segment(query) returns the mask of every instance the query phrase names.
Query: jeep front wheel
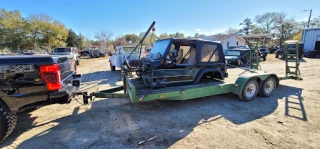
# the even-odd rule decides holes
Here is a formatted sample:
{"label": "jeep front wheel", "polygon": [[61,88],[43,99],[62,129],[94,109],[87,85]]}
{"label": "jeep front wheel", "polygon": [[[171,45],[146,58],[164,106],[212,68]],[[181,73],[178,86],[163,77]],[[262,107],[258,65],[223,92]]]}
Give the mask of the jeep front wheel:
{"label": "jeep front wheel", "polygon": [[16,125],[17,120],[17,116],[11,112],[9,108],[4,102],[0,100],[0,142],[1,142],[11,134],[11,133],[14,129]]}

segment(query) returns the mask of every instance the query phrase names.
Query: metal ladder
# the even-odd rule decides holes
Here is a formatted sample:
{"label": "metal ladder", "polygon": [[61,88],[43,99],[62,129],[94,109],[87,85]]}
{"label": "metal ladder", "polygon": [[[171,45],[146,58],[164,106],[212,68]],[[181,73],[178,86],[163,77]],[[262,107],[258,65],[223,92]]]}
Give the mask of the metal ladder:
{"label": "metal ladder", "polygon": [[249,46],[250,50],[250,69],[256,70],[260,70],[262,69],[259,63],[260,61],[259,53],[258,48],[258,43],[256,42],[250,42]]}
{"label": "metal ladder", "polygon": [[[285,77],[287,78],[299,80],[301,80],[303,79],[299,76],[301,75],[299,67],[300,64],[299,59],[298,42],[296,44],[296,48],[290,48],[288,47],[288,43],[285,44],[285,52],[286,70]],[[289,51],[295,51],[295,54],[289,54]],[[292,58],[294,59],[291,59]],[[293,64],[295,65],[292,65]]]}

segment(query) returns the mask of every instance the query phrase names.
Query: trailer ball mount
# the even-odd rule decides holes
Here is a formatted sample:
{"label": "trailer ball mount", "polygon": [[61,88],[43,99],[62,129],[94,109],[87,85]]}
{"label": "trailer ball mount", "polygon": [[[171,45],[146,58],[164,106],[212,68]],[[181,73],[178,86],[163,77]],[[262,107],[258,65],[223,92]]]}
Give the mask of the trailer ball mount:
{"label": "trailer ball mount", "polygon": [[91,102],[92,100],[93,102],[93,99],[91,95],[90,94],[89,96],[87,91],[80,91],[75,94],[77,95],[82,95],[83,99],[83,103],[86,104],[90,103],[89,102],[89,98]]}

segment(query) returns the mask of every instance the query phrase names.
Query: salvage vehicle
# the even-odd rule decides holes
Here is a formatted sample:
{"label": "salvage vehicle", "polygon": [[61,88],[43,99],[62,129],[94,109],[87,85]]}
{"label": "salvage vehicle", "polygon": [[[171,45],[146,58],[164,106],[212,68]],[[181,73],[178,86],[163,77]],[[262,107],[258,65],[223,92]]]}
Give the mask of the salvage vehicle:
{"label": "salvage vehicle", "polygon": [[236,66],[243,66],[248,64],[249,63],[250,51],[249,49],[229,49],[225,51],[225,58],[227,62],[227,64],[233,65]]}
{"label": "salvage vehicle", "polygon": [[[222,77],[227,76],[221,44],[215,42],[193,39],[174,39],[170,38],[156,41],[147,57],[140,59],[139,67],[131,67],[129,63],[123,64],[121,73],[122,75],[123,86],[119,86],[97,92],[83,94],[83,102],[86,104],[94,98],[130,98],[133,103],[155,100],[182,100],[195,99],[203,97],[228,93],[233,93],[238,95],[241,101],[251,101],[258,95],[263,97],[267,97],[271,96],[279,85],[279,80],[292,79],[301,80],[298,62],[295,66],[289,64],[290,61],[286,60],[286,71],[284,77],[278,77],[276,74],[257,71],[257,69],[253,69],[253,55],[257,56],[258,48],[250,48],[250,69],[245,69],[246,74],[242,74],[236,79],[234,83],[224,82]],[[147,35],[155,23],[154,21],[145,34]],[[286,53],[293,49],[286,48]],[[184,50],[183,46],[187,46],[186,51]],[[141,44],[144,38],[138,43]]]}
{"label": "salvage vehicle", "polygon": [[56,55],[21,55],[19,56],[4,56],[0,57],[0,134],[0,142],[10,135],[10,134],[14,129],[16,125],[17,119],[16,113],[29,109],[55,103],[68,103],[70,99],[80,86],[80,81],[81,75],[76,75],[77,66],[71,55],[60,56]]}
{"label": "salvage vehicle", "polygon": [[270,50],[269,53],[272,54],[279,49],[279,46],[275,45],[272,46],[268,49]]}
{"label": "salvage vehicle", "polygon": [[[287,44],[288,48],[292,48],[294,49],[298,46],[298,55],[299,59],[302,59],[304,56],[304,43],[300,42],[297,40],[288,40],[283,44],[282,44],[281,48],[276,51],[276,53],[275,57],[278,58],[279,58],[279,55],[281,59],[285,59],[286,58],[285,47],[286,49],[285,45]],[[292,50],[290,50],[288,54],[293,55],[291,54],[295,55],[296,53],[296,51]],[[297,43],[298,41],[298,44]]]}
{"label": "salvage vehicle", "polygon": [[100,50],[96,49],[92,49],[91,51],[90,49],[90,58],[99,58],[100,57],[99,53],[100,55]]}
{"label": "salvage vehicle", "polygon": [[225,60],[223,51],[221,43],[197,39],[181,39],[169,38],[167,39],[159,40],[155,42],[149,54],[146,58],[141,59],[141,72],[138,73],[142,78],[146,86],[151,86],[155,83],[160,79],[165,79],[161,86],[169,86],[183,84],[196,84],[202,79],[200,78],[209,77],[214,78],[222,80],[227,76]]}
{"label": "salvage vehicle", "polygon": [[133,53],[132,51],[137,47],[135,46],[123,46],[119,45],[121,46],[117,46],[114,53],[107,54],[110,56],[109,61],[110,66],[111,70],[111,71],[115,71],[116,68],[121,68],[121,67],[126,61],[126,57],[130,56],[128,59],[129,61],[134,60],[138,60],[144,56],[139,57],[140,55],[140,49],[143,53],[146,47],[144,46],[140,47],[136,50]]}
{"label": "salvage vehicle", "polygon": [[78,49],[74,47],[56,47],[58,48],[54,48],[52,54],[55,55],[69,55],[73,56],[73,58],[76,62],[77,65],[80,65],[80,56],[78,52]]}

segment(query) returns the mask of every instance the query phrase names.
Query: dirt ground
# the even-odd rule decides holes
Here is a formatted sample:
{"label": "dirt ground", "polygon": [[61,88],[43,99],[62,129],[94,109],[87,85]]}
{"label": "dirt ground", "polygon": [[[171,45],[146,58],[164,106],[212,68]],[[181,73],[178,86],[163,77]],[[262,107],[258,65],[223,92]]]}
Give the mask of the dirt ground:
{"label": "dirt ground", "polygon": [[[184,101],[156,101],[132,104],[129,99],[97,99],[88,105],[83,105],[75,99],[69,104],[57,104],[23,112],[18,115],[18,124],[14,131],[0,146],[2,148],[57,148],[61,149],[68,148],[320,148],[320,68],[320,59],[305,59],[301,60],[301,71],[304,81],[288,80],[281,81],[280,86],[270,98],[257,97],[254,101],[248,102],[239,101],[236,95],[228,94]],[[108,58],[100,58],[98,59],[82,59],[79,70],[83,75],[82,90],[95,91],[105,89],[111,86],[121,85],[119,71],[111,72],[109,68]],[[284,75],[285,62],[276,58],[271,54],[261,65],[264,71],[275,73],[280,76]],[[239,74],[244,70],[238,69],[228,69],[230,74]],[[234,75],[230,79],[238,77]]]}

